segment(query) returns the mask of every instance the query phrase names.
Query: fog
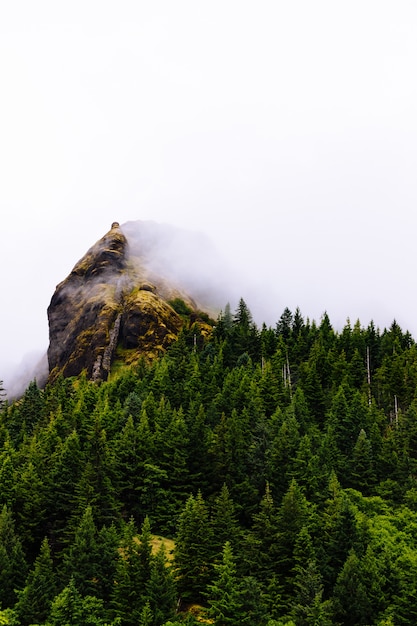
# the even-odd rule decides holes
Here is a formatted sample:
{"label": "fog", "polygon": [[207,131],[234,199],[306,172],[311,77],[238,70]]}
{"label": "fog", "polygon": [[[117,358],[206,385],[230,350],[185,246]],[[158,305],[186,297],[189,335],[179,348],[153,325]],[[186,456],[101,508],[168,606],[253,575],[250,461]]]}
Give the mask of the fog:
{"label": "fog", "polygon": [[112,222],[153,221],[193,233],[190,244],[181,246],[182,267],[198,269],[200,236],[213,247],[206,269],[232,306],[238,292],[245,298],[257,321],[274,324],[286,306],[293,310],[299,306],[304,316],[318,320],[326,310],[335,328],[342,328],[348,317],[366,326],[371,319],[382,329],[394,320],[417,336],[417,299],[414,282],[417,183],[415,174],[417,162],[417,87],[415,79],[417,6],[410,2],[275,2],[152,2],[57,2],[18,0],[0,7],[1,98],[0,103],[0,202],[2,218],[2,305],[0,312],[0,377],[6,384],[14,367],[21,371],[29,353],[43,354],[48,344],[46,310],[56,286],[93,243],[108,231]]}
{"label": "fog", "polygon": [[163,279],[169,284],[176,286],[192,297],[198,307],[217,316],[229,301],[235,302],[251,289],[256,289],[255,285],[244,284],[238,270],[208,236],[201,232],[179,228],[169,224],[163,224],[151,221],[135,220],[121,225],[121,229],[128,242],[129,256],[137,258],[150,274]]}

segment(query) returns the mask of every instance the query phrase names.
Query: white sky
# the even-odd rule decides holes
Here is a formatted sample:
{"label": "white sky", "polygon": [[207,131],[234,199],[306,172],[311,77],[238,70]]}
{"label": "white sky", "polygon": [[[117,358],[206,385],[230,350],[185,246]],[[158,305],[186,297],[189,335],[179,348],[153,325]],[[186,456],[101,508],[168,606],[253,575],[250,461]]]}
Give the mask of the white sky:
{"label": "white sky", "polygon": [[243,282],[258,282],[262,296],[247,305],[273,325],[286,305],[318,320],[326,309],[335,327],[342,328],[348,316],[366,326],[372,318],[381,329],[395,319],[417,337],[417,298],[414,279],[417,184],[417,3],[398,0],[276,0],[272,1],[94,0],[0,2],[0,176],[2,299],[0,310],[0,379],[31,350],[46,350],[48,339],[46,310],[55,287],[87,249],[109,229],[112,221],[148,219],[206,232],[241,271]]}

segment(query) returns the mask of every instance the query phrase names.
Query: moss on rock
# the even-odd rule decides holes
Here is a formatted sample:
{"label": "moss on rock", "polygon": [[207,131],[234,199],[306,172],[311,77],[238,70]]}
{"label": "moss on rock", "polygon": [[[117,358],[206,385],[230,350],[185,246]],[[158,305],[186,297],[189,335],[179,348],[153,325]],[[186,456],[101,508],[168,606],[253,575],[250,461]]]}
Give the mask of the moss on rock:
{"label": "moss on rock", "polygon": [[153,274],[137,258],[130,256],[128,242],[115,221],[109,232],[93,246],[77,264],[67,278],[57,286],[48,309],[50,343],[48,348],[49,380],[53,382],[59,375],[75,376],[85,371],[87,376],[95,380],[106,380],[115,357],[120,368],[120,363],[131,364],[137,362],[142,356],[153,358],[161,354],[178,336],[185,319],[168,303],[181,301],[188,311],[196,316],[197,310],[193,299],[177,287],[167,283],[164,279]]}

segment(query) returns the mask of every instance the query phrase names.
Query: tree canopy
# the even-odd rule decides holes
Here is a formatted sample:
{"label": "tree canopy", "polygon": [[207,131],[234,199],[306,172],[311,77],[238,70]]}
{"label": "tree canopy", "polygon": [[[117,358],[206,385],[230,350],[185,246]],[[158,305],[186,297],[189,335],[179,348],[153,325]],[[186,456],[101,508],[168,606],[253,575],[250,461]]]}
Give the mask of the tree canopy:
{"label": "tree canopy", "polygon": [[2,406],[0,413],[0,623],[46,626],[57,624],[148,624],[153,626],[196,623],[197,617],[214,623],[268,626],[412,624],[416,622],[417,552],[417,347],[412,337],[394,322],[388,330],[348,322],[338,333],[326,313],[317,324],[286,308],[274,327],[257,326],[246,303],[241,299],[234,313],[226,306],[210,336],[202,335],[197,324],[185,325],[177,342],[160,358],[112,373],[109,380],[98,385],[83,377],[59,379],[42,390],[33,381],[20,400]]}

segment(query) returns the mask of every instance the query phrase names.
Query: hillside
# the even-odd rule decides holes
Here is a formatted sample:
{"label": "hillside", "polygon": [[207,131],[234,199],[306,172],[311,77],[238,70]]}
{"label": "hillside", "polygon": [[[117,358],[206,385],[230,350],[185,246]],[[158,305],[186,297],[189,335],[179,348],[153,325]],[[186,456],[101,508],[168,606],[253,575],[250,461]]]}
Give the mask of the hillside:
{"label": "hillside", "polygon": [[[200,331],[198,322],[182,329],[161,357],[123,368],[99,385],[86,376],[59,377],[42,391],[32,382],[21,401],[3,408],[1,415],[0,497],[3,508],[0,518],[0,598],[3,623],[52,625],[73,624],[193,624],[203,619],[217,625],[398,625],[416,623],[417,537],[417,347],[412,337],[395,323],[385,330],[348,323],[341,332],[335,332],[326,314],[318,324],[286,309],[274,328],[256,326],[243,300],[233,314],[226,306],[209,337]],[[154,553],[152,533],[175,540],[173,561],[164,548]]]}

